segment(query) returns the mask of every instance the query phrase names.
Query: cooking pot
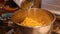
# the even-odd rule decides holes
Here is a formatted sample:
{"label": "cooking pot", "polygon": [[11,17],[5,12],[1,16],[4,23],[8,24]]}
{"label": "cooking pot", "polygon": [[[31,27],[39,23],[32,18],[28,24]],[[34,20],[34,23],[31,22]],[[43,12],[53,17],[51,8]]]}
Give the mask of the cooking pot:
{"label": "cooking pot", "polygon": [[[39,8],[31,8],[27,10],[19,10],[15,12],[14,14],[12,15],[12,20],[15,24],[19,25],[17,27],[19,27],[19,30],[21,33],[20,34],[51,34],[51,30],[52,30],[53,24],[55,21],[56,19],[55,15],[48,11],[43,9],[39,9]],[[24,21],[27,16],[32,17],[34,19],[36,18],[38,22],[40,16],[38,16],[37,19],[34,14],[40,15],[39,14],[41,13],[41,15],[44,14],[45,11],[46,15],[48,15],[50,18],[51,19],[51,22],[49,22],[47,20],[48,24],[47,25],[42,25],[42,26],[24,26],[20,24]],[[44,16],[43,18],[48,16],[43,15]],[[30,11],[33,10],[32,13]],[[40,11],[38,12],[38,10]],[[34,13],[34,11],[36,12]],[[38,14],[38,13],[40,13]],[[38,12],[38,13],[37,12]],[[31,15],[30,15],[31,14]],[[29,23],[28,24],[29,24]]]}

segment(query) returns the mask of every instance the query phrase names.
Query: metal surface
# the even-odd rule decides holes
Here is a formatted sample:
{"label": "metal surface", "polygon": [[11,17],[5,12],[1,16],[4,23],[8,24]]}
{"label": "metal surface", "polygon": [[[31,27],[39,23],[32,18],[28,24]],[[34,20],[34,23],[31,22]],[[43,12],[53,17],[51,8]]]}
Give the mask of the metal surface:
{"label": "metal surface", "polygon": [[29,27],[25,26],[21,26],[19,23],[15,22],[18,26],[16,27],[20,26],[19,27],[20,34],[49,34],[49,32],[50,32],[52,28],[52,24],[53,24],[56,18],[53,14],[47,11],[45,12],[48,12],[50,16],[53,16],[50,18],[53,18],[52,22],[49,24],[45,26],[33,26],[35,27],[27,26]]}

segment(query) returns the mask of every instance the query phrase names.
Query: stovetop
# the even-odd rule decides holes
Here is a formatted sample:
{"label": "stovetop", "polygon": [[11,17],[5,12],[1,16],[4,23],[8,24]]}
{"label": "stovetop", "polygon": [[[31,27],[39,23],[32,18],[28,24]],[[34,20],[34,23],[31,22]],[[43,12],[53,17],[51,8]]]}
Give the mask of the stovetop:
{"label": "stovetop", "polygon": [[53,30],[51,31],[57,34],[60,34],[60,19],[58,17],[53,25]]}

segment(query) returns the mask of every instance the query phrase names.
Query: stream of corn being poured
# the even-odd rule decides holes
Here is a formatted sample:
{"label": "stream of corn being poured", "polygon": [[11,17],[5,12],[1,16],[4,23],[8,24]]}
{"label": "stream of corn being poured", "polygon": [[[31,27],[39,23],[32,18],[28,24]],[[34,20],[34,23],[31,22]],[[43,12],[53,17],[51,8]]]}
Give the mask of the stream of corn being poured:
{"label": "stream of corn being poured", "polygon": [[34,9],[30,9],[27,11],[27,15],[25,19],[21,24],[21,25],[26,26],[41,26],[46,25],[51,22],[51,18],[49,17],[48,13],[44,12],[44,10],[40,10],[35,8]]}

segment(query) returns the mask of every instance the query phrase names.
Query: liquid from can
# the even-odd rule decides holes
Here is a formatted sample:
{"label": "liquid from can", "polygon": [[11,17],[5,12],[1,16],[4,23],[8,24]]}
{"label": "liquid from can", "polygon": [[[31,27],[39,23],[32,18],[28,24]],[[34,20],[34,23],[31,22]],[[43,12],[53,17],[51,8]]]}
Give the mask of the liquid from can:
{"label": "liquid from can", "polygon": [[51,19],[49,15],[45,12],[44,11],[44,10],[35,9],[31,9],[27,11],[27,16],[23,22],[22,21],[21,25],[26,26],[41,26],[49,24],[51,21]]}

